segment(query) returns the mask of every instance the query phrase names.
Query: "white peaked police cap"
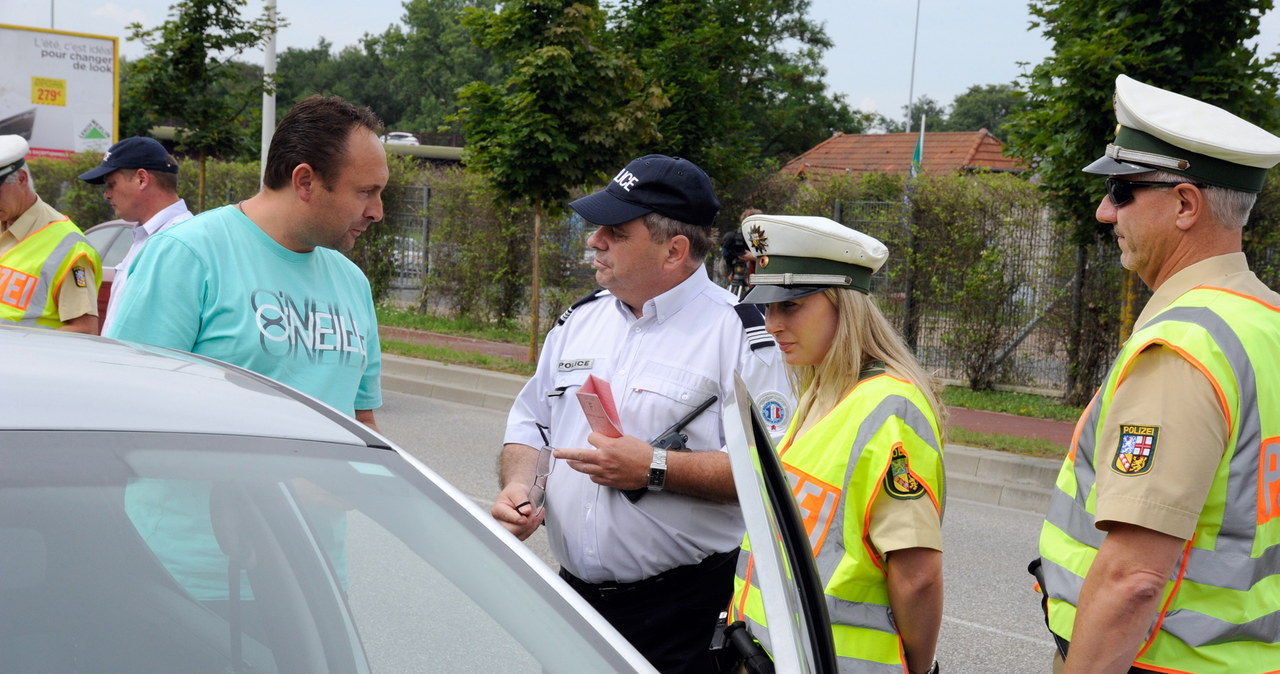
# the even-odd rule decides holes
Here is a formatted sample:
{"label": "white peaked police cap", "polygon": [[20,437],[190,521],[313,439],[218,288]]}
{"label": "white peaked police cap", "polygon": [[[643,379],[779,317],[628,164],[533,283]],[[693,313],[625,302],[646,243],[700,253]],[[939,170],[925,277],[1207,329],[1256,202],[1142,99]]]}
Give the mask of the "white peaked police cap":
{"label": "white peaked police cap", "polygon": [[1105,155],[1084,168],[1085,172],[1107,175],[1122,175],[1161,170],[1185,176],[1195,182],[1253,193],[1261,192],[1267,170],[1280,162],[1280,137],[1213,105],[1137,81],[1125,75],[1116,78],[1114,105],[1119,125],[1115,141],[1107,146]]}
{"label": "white peaked police cap", "polygon": [[742,233],[756,258],[756,268],[749,281],[754,287],[742,301],[746,303],[764,304],[807,296],[831,287],[846,288],[869,292],[871,275],[883,265],[888,256],[888,248],[877,239],[824,217],[761,214],[749,216],[742,222]]}

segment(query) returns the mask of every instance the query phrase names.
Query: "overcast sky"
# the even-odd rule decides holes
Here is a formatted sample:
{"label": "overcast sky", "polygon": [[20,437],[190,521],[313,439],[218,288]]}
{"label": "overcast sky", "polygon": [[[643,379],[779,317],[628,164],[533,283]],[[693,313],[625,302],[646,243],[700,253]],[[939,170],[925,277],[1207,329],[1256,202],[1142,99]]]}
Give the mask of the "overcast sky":
{"label": "overcast sky", "polygon": [[[1009,83],[1024,71],[1019,62],[1037,63],[1050,54],[1049,43],[1036,31],[1030,31],[1026,0],[920,0],[919,36],[916,56],[914,96],[927,95],[945,105],[974,84]],[[900,118],[911,88],[912,47],[917,5],[909,0],[812,0],[811,18],[824,23],[836,46],[825,55],[830,90],[844,94],[851,106]],[[124,40],[125,26],[136,21],[150,28],[165,20],[171,0],[1,0],[0,23],[49,29],[52,7],[54,29],[120,37],[121,54],[134,58],[144,52],[140,44]],[[391,23],[398,23],[403,13],[402,0],[277,0],[279,10],[291,23],[279,36],[279,49],[314,46],[322,35],[338,47],[354,44],[364,33],[382,33]],[[1264,53],[1280,50],[1280,10],[1273,10],[1263,17],[1263,28],[1257,44]],[[251,12],[260,12],[264,0],[248,0]]]}

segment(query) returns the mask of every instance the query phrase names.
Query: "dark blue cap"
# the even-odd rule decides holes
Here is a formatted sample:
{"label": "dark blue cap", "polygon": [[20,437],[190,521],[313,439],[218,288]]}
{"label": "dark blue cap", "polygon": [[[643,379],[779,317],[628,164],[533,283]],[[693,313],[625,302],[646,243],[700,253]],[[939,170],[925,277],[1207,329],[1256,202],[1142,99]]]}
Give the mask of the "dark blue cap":
{"label": "dark blue cap", "polygon": [[569,203],[571,207],[587,221],[598,226],[617,226],[654,212],[681,222],[698,226],[710,227],[720,207],[709,178],[700,168],[688,160],[653,154],[634,160],[614,176],[607,188]]}
{"label": "dark blue cap", "polygon": [[144,169],[155,172],[178,173],[178,165],[169,162],[169,153],[157,140],[145,137],[130,137],[111,146],[104,156],[101,165],[79,176],[80,179],[92,184],[102,184],[106,175],[121,169]]}

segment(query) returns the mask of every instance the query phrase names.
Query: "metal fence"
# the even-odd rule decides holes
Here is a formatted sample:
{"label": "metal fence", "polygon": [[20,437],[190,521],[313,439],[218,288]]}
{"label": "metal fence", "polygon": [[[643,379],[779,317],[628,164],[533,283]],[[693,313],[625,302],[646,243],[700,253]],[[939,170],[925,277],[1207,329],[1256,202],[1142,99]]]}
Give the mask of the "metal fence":
{"label": "metal fence", "polygon": [[[1002,388],[1023,389],[1058,395],[1063,394],[1068,366],[1061,326],[1069,310],[1071,279],[1070,252],[1043,208],[992,214],[1001,224],[986,241],[985,260],[996,260],[991,264],[960,265],[932,260],[928,252],[948,242],[928,240],[929,232],[912,227],[910,209],[905,202],[859,201],[833,204],[832,218],[884,241],[890,247],[890,256],[881,272],[873,276],[872,291],[882,311],[909,339],[923,365],[947,383],[969,384],[979,377]],[[909,309],[917,316],[913,326],[907,319]],[[912,267],[910,251],[916,251],[917,263]]]}
{"label": "metal fence", "polygon": [[393,251],[395,271],[389,286],[396,291],[420,291],[427,271],[430,236],[429,220],[427,216],[431,189],[426,185],[405,185],[396,199],[387,202],[384,217],[385,226],[393,229],[394,245]]}

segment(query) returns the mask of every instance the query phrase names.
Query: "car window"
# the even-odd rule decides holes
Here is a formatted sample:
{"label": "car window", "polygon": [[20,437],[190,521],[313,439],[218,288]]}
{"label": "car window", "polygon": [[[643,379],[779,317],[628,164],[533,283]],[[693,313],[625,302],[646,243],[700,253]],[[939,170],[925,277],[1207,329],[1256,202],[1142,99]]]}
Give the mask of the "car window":
{"label": "car window", "polygon": [[0,433],[0,563],[0,653],[20,671],[79,671],[89,661],[97,671],[272,672],[476,672],[633,671],[591,625],[517,554],[500,543],[472,512],[394,452],[299,441],[145,433],[76,433]]}

